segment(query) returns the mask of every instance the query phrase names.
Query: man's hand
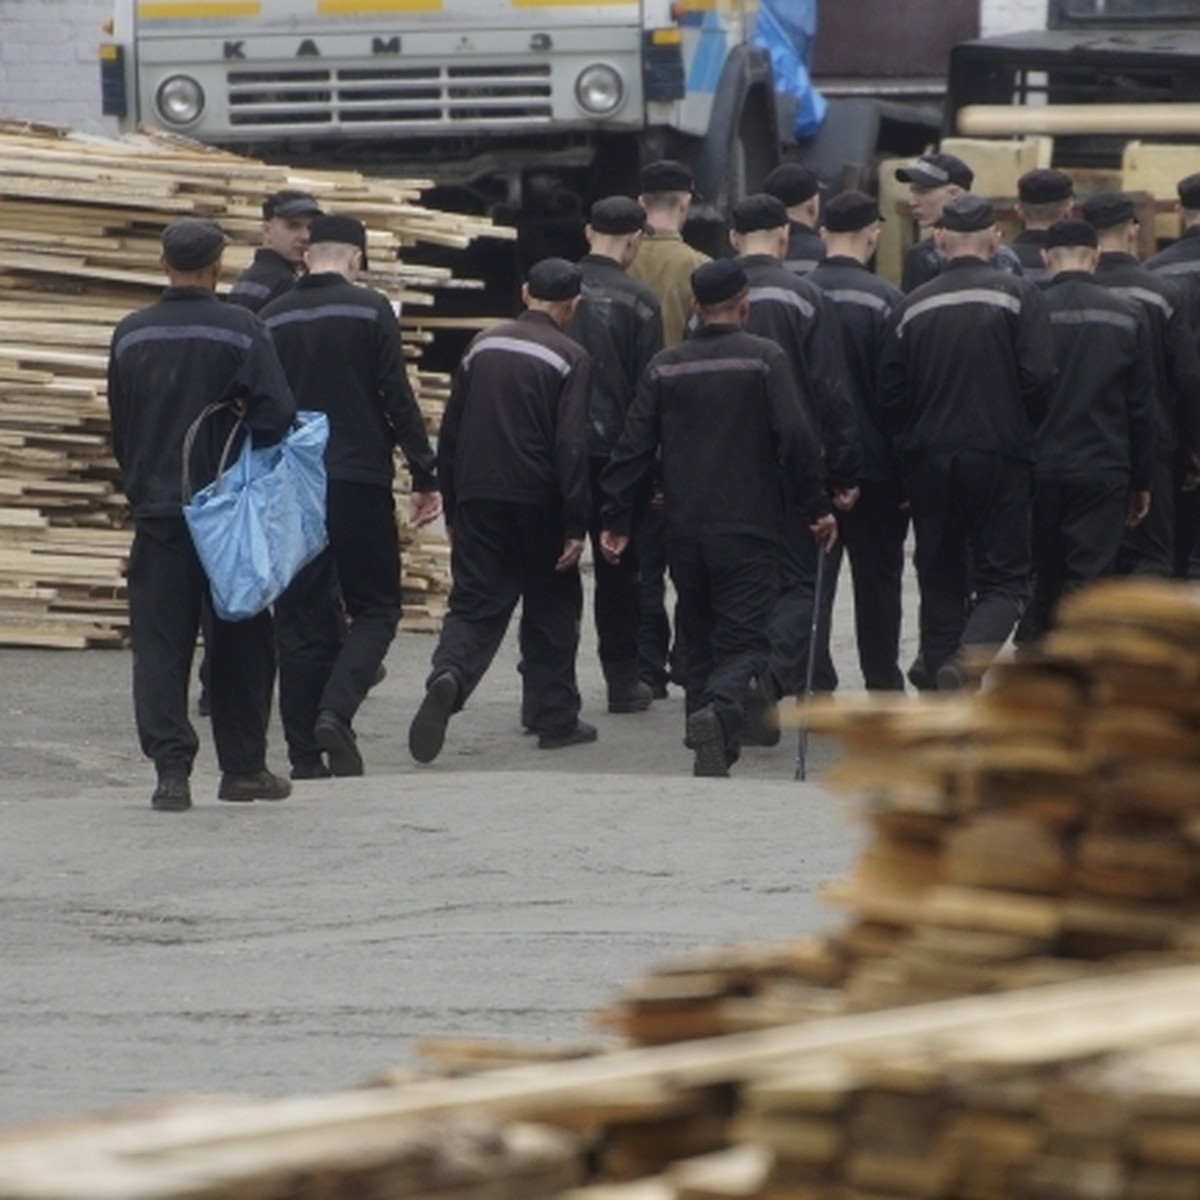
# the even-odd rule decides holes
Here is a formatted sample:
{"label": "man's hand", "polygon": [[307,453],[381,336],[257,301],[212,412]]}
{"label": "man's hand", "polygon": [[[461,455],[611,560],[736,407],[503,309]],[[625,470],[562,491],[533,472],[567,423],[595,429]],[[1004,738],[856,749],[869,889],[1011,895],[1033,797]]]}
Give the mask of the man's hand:
{"label": "man's hand", "polygon": [[856,486],[851,488],[841,489],[835,489],[833,493],[833,504],[838,511],[847,512],[853,509],[860,496],[860,488]]}
{"label": "man's hand", "polygon": [[555,570],[560,572],[568,570],[575,566],[579,560],[583,550],[584,542],[583,538],[568,538],[564,540],[562,552],[555,565]]}
{"label": "man's hand", "polygon": [[426,492],[413,491],[410,498],[409,523],[417,528],[427,525],[442,514],[442,501],[440,493],[436,491]]}
{"label": "man's hand", "polygon": [[1151,493],[1147,491],[1135,491],[1130,493],[1125,523],[1128,528],[1133,528],[1142,522],[1149,513],[1151,505]]}
{"label": "man's hand", "polygon": [[828,553],[837,542],[838,532],[836,517],[832,514],[826,514],[818,519],[809,526],[810,530],[824,552]]}
{"label": "man's hand", "polygon": [[600,545],[603,556],[608,563],[614,566],[618,564],[629,543],[629,535],[616,534],[609,530],[602,530],[600,537]]}

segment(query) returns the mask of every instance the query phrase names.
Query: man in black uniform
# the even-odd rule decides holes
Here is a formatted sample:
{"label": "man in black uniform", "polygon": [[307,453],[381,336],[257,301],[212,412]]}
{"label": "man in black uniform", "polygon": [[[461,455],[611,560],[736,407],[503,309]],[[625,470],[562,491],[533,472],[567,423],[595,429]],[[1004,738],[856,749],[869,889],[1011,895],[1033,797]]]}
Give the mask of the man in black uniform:
{"label": "man in black uniform", "polygon": [[[902,614],[901,598],[905,543],[909,519],[891,447],[880,421],[878,397],[878,370],[888,318],[903,296],[894,286],[876,277],[868,268],[879,240],[882,218],[875,198],[853,190],[835,197],[826,205],[824,235],[828,255],[811,273],[808,279],[822,289],[836,310],[863,458],[857,503],[838,510],[839,546],[844,546],[852,567],[857,651],[866,688],[870,690],[904,690],[904,682],[898,662]],[[836,584],[837,548],[827,558],[827,570]]]}
{"label": "man in black uniform", "polygon": [[[407,377],[396,315],[387,297],[354,283],[367,261],[365,228],[347,216],[322,216],[313,221],[307,273],[293,289],[262,311],[301,408],[327,412],[330,430],[326,451],[328,548],[303,570],[277,604],[281,709],[294,779],[360,775],[364,767],[351,724],[394,637],[401,611],[400,554],[393,493],[394,447],[401,447],[414,477],[410,521],[420,526],[440,514],[434,456]],[[329,599],[340,589],[350,624],[344,636],[340,615]]]}
{"label": "man in black uniform", "polygon": [[291,290],[302,270],[313,220],[322,213],[316,201],[310,194],[293,190],[282,190],[268,197],[263,204],[262,246],[256,251],[253,262],[235,283],[229,295],[230,302],[257,313],[270,302]]}
{"label": "man in black uniform", "polygon": [[1154,380],[1148,321],[1138,304],[1096,284],[1093,275],[1098,257],[1096,232],[1086,221],[1064,220],[1047,229],[1043,243],[1053,278],[1044,292],[1053,328],[1058,378],[1047,416],[1037,433],[1033,514],[1033,595],[1017,640],[1037,639],[1050,627],[1059,598],[1069,591],[1112,572],[1124,527],[1142,521],[1149,507],[1153,451]]}
{"label": "man in black uniform", "polygon": [[[190,776],[199,741],[187,713],[188,679],[208,583],[181,512],[181,457],[187,429],[208,405],[223,401],[241,405],[254,436],[269,444],[284,435],[295,414],[295,403],[267,332],[254,316],[220,302],[215,295],[226,238],[214,223],[188,218],[171,223],[162,236],[162,262],[170,284],[158,302],[121,320],[113,333],[108,372],[108,396],[114,451],[136,523],[128,574],[135,716],[142,750],[155,764],[159,780],[151,801],[155,809],[177,811],[191,807]],[[266,736],[274,674],[272,622],[268,611],[244,622],[211,621],[212,730],[222,775],[217,797],[233,801],[286,798],[291,787],[265,768]],[[234,416],[221,412],[202,423],[190,469],[196,479],[211,479]]]}
{"label": "man in black uniform", "polygon": [[639,381],[652,356],[662,349],[662,316],[659,302],[652,289],[626,273],[638,252],[646,222],[646,211],[630,197],[612,196],[594,203],[586,233],[591,252],[578,263],[583,275],[582,298],[566,333],[581,344],[592,360],[588,418],[589,476],[593,504],[589,533],[592,542],[595,586],[594,611],[600,660],[606,682],[609,712],[622,713],[645,711],[653,699],[652,687],[639,679],[638,632],[641,610],[641,594],[636,556],[628,553],[614,566],[600,552],[599,476],[620,434]]}
{"label": "man in black uniform", "polygon": [[669,563],[688,649],[686,660],[687,742],[695,753],[694,775],[724,777],[739,754],[740,733],[751,682],[765,671],[768,653],[767,622],[777,588],[777,545],[784,521],[780,479],[798,494],[800,507],[823,543],[837,537],[824,489],[816,433],[797,394],[786,356],[772,343],[742,330],[749,310],[749,279],[737,260],[718,260],[696,270],[693,284],[700,325],[693,337],[655,357],[644,376],[622,436],[602,477],[605,552],[617,559],[627,546],[635,496],[661,448]]}
{"label": "man in black uniform", "polygon": [[784,263],[785,267],[799,275],[805,275],[814,269],[825,257],[826,249],[818,230],[821,206],[820,183],[814,172],[798,163],[784,163],[772,170],[763,181],[762,191],[780,200],[787,210],[788,226],[788,242]]}
{"label": "man in black uniform", "polygon": [[921,597],[919,625],[926,686],[934,678],[939,689],[962,686],[962,657],[997,650],[1011,634],[1026,599],[1030,562],[1030,497],[1035,428],[1044,417],[1055,379],[1054,347],[1045,300],[1036,286],[987,264],[1000,239],[991,205],[967,192],[946,204],[936,237],[948,260],[943,273],[908,295],[893,312],[881,366],[880,397],[886,423],[893,433],[917,537],[915,558]]}
{"label": "man in black uniform", "polygon": [[1152,502],[1148,517],[1126,533],[1117,561],[1117,574],[1171,577],[1174,573],[1175,498],[1182,481],[1178,467],[1200,444],[1200,362],[1183,292],[1173,281],[1146,269],[1133,255],[1138,229],[1132,199],[1123,193],[1109,192],[1090,196],[1081,207],[1083,218],[1096,228],[1100,253],[1095,281],[1140,304],[1149,318],[1156,388],[1155,462],[1151,486]]}
{"label": "man in black uniform", "polygon": [[[787,214],[779,199],[760,193],[741,200],[733,209],[731,240],[749,280],[747,331],[775,342],[786,355],[799,396],[820,436],[827,481],[836,509],[849,510],[857,499],[861,453],[853,403],[850,397],[835,310],[818,286],[788,270],[782,263],[788,236]],[[802,691],[805,678],[820,549],[808,532],[806,514],[795,509],[794,496],[785,490],[785,521],[779,595],[770,618],[770,667],[759,688],[768,706],[781,697]],[[834,691],[838,681],[829,650],[834,574],[828,571],[823,589],[814,681],[819,691]],[[770,721],[760,722],[756,707],[746,739],[770,743],[778,739]]]}
{"label": "man in black uniform", "polygon": [[[1193,174],[1179,181],[1177,188],[1179,200],[1177,205],[1182,225],[1182,233],[1178,239],[1146,262],[1147,268],[1179,286],[1186,295],[1191,326],[1195,337],[1200,343],[1200,174]],[[1177,473],[1185,489],[1176,495],[1176,515],[1174,553],[1175,575],[1186,578],[1200,578],[1200,557],[1197,536],[1200,532],[1200,487],[1196,487],[1198,472],[1196,459],[1181,451],[1177,458]]]}
{"label": "man in black uniform", "polygon": [[1013,241],[1012,248],[1019,258],[1025,276],[1039,286],[1049,282],[1050,272],[1042,256],[1047,232],[1051,226],[1067,217],[1073,205],[1073,181],[1064,171],[1048,168],[1036,168],[1025,173],[1018,179],[1018,197],[1017,214],[1023,225],[1023,230]]}
{"label": "man in black uniform", "polygon": [[[895,169],[896,179],[910,184],[910,205],[913,218],[923,232],[936,227],[946,203],[970,191],[975,173],[957,156],[941,153],[925,155],[910,166]],[[934,237],[926,237],[910,248],[906,254],[902,271],[901,289],[906,293],[937,276],[945,266],[946,258]],[[990,258],[991,265],[1015,275],[1022,274],[1021,264],[1016,254],[998,240]]]}
{"label": "man in black uniform", "polygon": [[418,762],[430,762],[441,752],[450,716],[462,707],[486,672],[503,638],[517,600],[522,599],[524,616],[523,673],[528,705],[526,715],[542,749],[556,749],[596,740],[596,728],[579,720],[580,701],[575,672],[582,595],[578,566],[590,515],[587,430],[590,361],[585,351],[563,332],[575,314],[584,276],[577,265],[552,257],[532,267],[522,293],[527,309],[518,319],[487,330],[473,340],[456,372],[438,440],[438,463],[452,548],[452,585],[448,613],[434,654],[426,694],[409,730],[409,750]]}

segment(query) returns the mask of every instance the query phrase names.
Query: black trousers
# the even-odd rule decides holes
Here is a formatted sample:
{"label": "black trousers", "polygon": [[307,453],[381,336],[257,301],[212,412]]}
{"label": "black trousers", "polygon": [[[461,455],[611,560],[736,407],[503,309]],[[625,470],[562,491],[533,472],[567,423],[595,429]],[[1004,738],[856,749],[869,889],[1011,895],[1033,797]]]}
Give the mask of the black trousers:
{"label": "black trousers", "polygon": [[[133,656],[133,697],[140,747],[158,768],[190,771],[198,749],[198,736],[188,716],[188,689],[202,607],[210,589],[183,517],[141,519],[137,523],[128,569],[130,628]],[[266,767],[266,738],[274,680],[274,644],[270,612],[245,621],[228,622],[212,616],[208,645],[211,722],[218,763],[222,772],[248,774]]]}
{"label": "black trousers", "polygon": [[[328,709],[350,723],[369,690],[394,637],[401,610],[399,539],[392,490],[387,486],[330,480],[327,486],[328,548],[301,572],[275,606],[280,660],[280,708],[291,761],[320,754],[312,732],[318,711]],[[343,621],[341,604],[350,624]]]}
{"label": "black trousers", "polygon": [[650,504],[634,529],[633,542],[639,567],[640,613],[638,636],[639,678],[653,686],[666,685],[672,678],[679,679],[683,675],[681,631],[676,613],[673,642],[671,619],[667,615],[666,598],[667,551],[665,532],[665,516],[663,506]]}
{"label": "black trousers", "polygon": [[1083,584],[1112,574],[1123,535],[1129,495],[1129,480],[1120,474],[1097,478],[1040,478],[1034,481],[1032,555],[1034,581],[1029,608],[1022,621],[1018,641],[1040,638],[1051,626],[1055,609],[1061,597]]}
{"label": "black trousers", "polygon": [[581,704],[575,674],[583,593],[578,568],[556,572],[555,564],[562,551],[564,536],[561,508],[496,501],[460,502],[454,519],[451,563],[453,580],[448,611],[432,661],[431,679],[448,670],[458,681],[461,708],[485,674],[502,642],[518,598],[522,601],[522,665],[529,727],[539,734],[556,735],[572,731],[577,723]]}
{"label": "black trousers", "polygon": [[[904,563],[904,547],[909,525],[909,513],[902,505],[904,497],[899,481],[863,480],[859,498],[853,510],[838,514],[839,534],[852,570],[856,643],[860,667],[867,690],[904,690],[904,678],[898,662],[902,617],[902,583]],[[838,573],[831,572],[835,585]]]}
{"label": "black trousers", "polygon": [[957,451],[927,455],[911,465],[906,477],[916,541],[915,560],[920,591],[920,641],[925,667],[930,676],[966,649],[998,649],[1012,632],[1027,600],[1031,552],[1031,469],[1027,464],[986,452]]}
{"label": "black trousers", "polygon": [[727,761],[731,763],[738,758],[746,702],[752,682],[765,673],[769,654],[768,623],[779,586],[778,547],[774,542],[745,536],[722,535],[703,538],[671,539],[667,545],[671,575],[678,597],[678,620],[688,647],[685,665],[685,710],[688,714],[710,704],[719,719],[725,740]]}
{"label": "black trousers", "polygon": [[1175,522],[1175,498],[1177,483],[1175,468],[1171,458],[1160,456],[1154,462],[1151,483],[1151,508],[1145,519],[1133,528],[1125,530],[1117,556],[1116,574],[1123,576],[1146,576],[1168,578],[1175,574],[1176,535]]}

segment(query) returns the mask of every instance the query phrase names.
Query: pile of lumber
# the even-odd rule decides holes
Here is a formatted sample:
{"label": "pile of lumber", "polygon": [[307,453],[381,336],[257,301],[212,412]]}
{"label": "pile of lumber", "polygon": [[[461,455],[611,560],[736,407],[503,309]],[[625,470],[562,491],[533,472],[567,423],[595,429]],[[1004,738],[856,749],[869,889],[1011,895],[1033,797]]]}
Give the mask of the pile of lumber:
{"label": "pile of lumber", "polygon": [[[283,187],[311,191],[327,210],[357,216],[367,224],[371,266],[363,281],[385,292],[402,310],[402,334],[414,387],[430,431],[436,432],[448,390],[446,378],[420,369],[420,354],[435,334],[418,313],[429,308],[437,289],[480,286],[445,269],[404,263],[403,250],[419,242],[462,248],[478,237],[512,235],[482,219],[426,209],[418,201],[425,182],[367,178],[352,172],[301,172],[257,162],[176,138],[145,135],[113,140],[74,135],[55,128],[0,122],[0,643],[73,647],[120,643],[125,628],[123,578],[129,539],[115,465],[108,445],[105,382],[106,353],[114,324],[125,314],[154,300],[165,282],[158,264],[160,233],[170,221],[187,214],[215,218],[236,241],[225,254],[225,289],[249,263],[260,238],[262,198]],[[418,628],[437,624],[447,587],[445,545],[405,528],[405,618]]]}
{"label": "pile of lumber", "polygon": [[0,1194],[11,1200],[139,1197],[143,1200],[303,1200],[367,1195],[445,1200],[713,1200],[734,1197],[786,1200],[1078,1198],[1082,1200],[1193,1200],[1200,1178],[1200,970],[1190,966],[846,1016],[743,1035],[490,1070],[459,1079],[413,1079],[324,1097],[180,1100],[98,1118],[78,1118],[0,1131]]}
{"label": "pile of lumber", "polygon": [[920,701],[866,697],[804,709],[810,727],[839,739],[847,752],[822,781],[859,797],[868,841],[849,878],[826,888],[826,897],[849,910],[851,922],[828,935],[779,945],[734,947],[671,963],[629,988],[605,1021],[636,1042],[656,1043],[853,1011],[1026,986],[1159,962],[1195,960],[1200,942],[1200,589],[1164,582],[1121,581],[1090,588],[1063,603],[1058,626],[1034,655],[993,667],[984,689],[974,695]]}

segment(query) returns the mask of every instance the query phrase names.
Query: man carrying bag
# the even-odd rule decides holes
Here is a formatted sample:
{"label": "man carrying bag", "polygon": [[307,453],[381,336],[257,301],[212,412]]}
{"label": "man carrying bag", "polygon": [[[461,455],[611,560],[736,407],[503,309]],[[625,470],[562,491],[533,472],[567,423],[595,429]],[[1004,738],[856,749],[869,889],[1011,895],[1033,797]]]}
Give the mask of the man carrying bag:
{"label": "man carrying bag", "polygon": [[[215,294],[226,237],[215,223],[186,217],[171,224],[163,233],[161,261],[170,283],[158,302],[120,321],[111,342],[108,382],[113,447],[136,524],[128,574],[135,716],[142,750],[155,764],[159,779],[151,803],[158,810],[183,811],[192,805],[189,779],[199,740],[188,716],[188,680],[199,625],[201,601],[210,586],[183,518],[180,465],[186,431],[209,404],[224,401],[242,406],[245,423],[259,445],[281,439],[296,415],[293,397],[265,327],[247,311],[220,303]],[[274,677],[273,634],[269,612],[239,622],[214,619],[210,651],[213,734],[222,775],[217,797],[226,801],[279,800],[290,794],[290,784],[266,769],[266,734]],[[196,479],[210,480],[235,417],[232,408],[203,422],[190,461]]]}

